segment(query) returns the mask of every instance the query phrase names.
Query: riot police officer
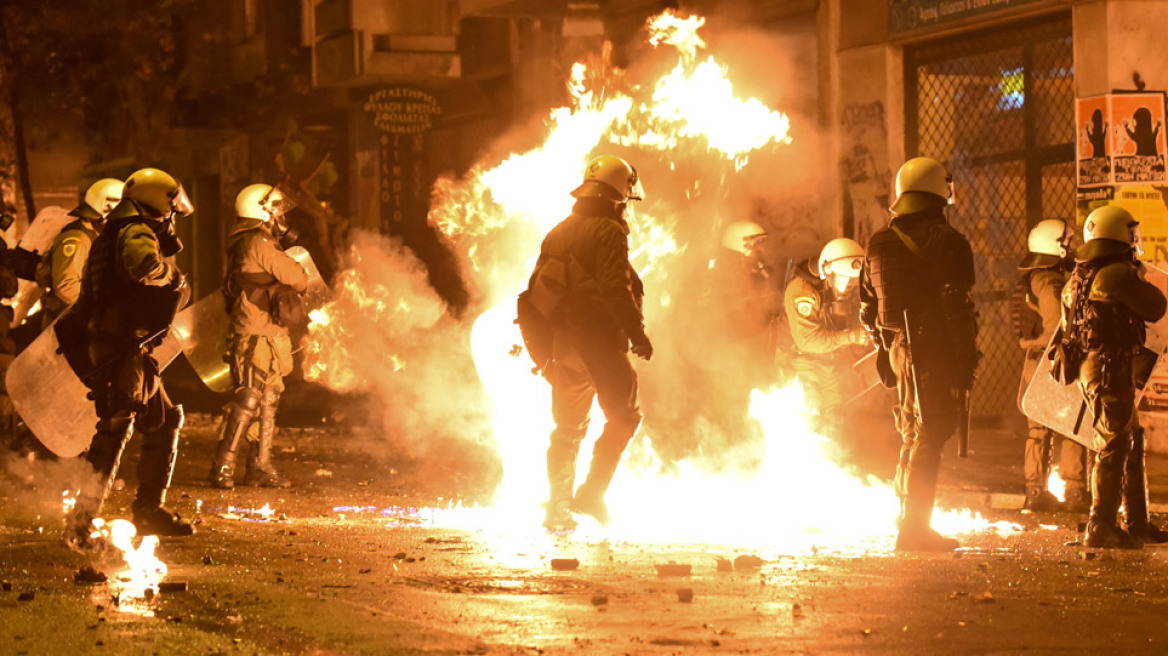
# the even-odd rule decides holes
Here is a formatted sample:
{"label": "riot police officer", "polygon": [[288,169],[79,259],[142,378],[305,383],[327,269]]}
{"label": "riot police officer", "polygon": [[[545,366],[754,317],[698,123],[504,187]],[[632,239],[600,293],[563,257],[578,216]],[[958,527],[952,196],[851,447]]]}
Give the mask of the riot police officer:
{"label": "riot police officer", "polygon": [[47,327],[66,309],[77,301],[81,288],[81,280],[90,251],[91,245],[101,231],[107,216],[121,200],[124,184],[121,180],[106,178],[93,183],[86,192],[84,202],[68,213],[77,219],[66,224],[54,239],[51,246],[40,261],[36,271],[36,281],[45,291],[42,300],[42,327]]}
{"label": "riot police officer", "polygon": [[98,477],[96,488],[83,489],[69,518],[67,541],[85,547],[92,519],[97,516],[117,474],[125,445],[136,430],[144,436],[137,469],[139,484],[132,507],[133,521],[139,533],[181,537],[194,532],[190,524],[163,506],[177,455],[179,433],[183,422],[182,406],[171,403],[161,381],[158,364],[152,356],[153,346],[164,337],[178,309],[189,297],[184,276],[172,259],[183,248],[174,230],[174,218],[191,214],[194,210],[181,184],[172,175],[150,167],[134,172],[125,182],[123,198],[110,213],[100,235],[93,241],[78,300],[54,326],[67,357],[92,391],[98,422],[95,435],[86,457]]}
{"label": "riot police officer", "polygon": [[[577,199],[570,216],[552,229],[545,238],[529,285],[539,306],[547,309],[554,326],[551,363],[544,370],[552,389],[552,412],[555,423],[546,457],[550,492],[544,526],[553,529],[571,529],[575,524],[570,512],[589,514],[604,524],[609,519],[604,497],[626,447],[640,424],[637,377],[628,356],[630,348],[634,354],[648,361],[654,350],[645,332],[642,312],[643,284],[628,259],[628,225],[624,216],[628,201],[641,199],[636,171],[625,160],[614,156],[599,156],[588,164],[583,183],[571,193]],[[585,481],[573,495],[577,455],[589,423],[589,416],[594,397],[598,397],[607,422],[594,448],[590,469]],[[552,298],[552,277],[569,281],[560,298]]]}
{"label": "riot police officer", "polygon": [[942,448],[956,430],[979,357],[976,346],[977,322],[970,295],[975,278],[971,248],[967,239],[947,222],[945,210],[952,197],[952,180],[940,162],[920,156],[905,163],[896,175],[896,195],[890,223],[871,237],[861,275],[861,321],[880,349],[881,369],[897,388],[899,403],[893,414],[903,441],[894,484],[901,503],[896,549],[910,551],[955,550],[958,542],[941,536],[930,527]]}
{"label": "riot police officer", "polygon": [[228,358],[235,388],[233,399],[227,411],[223,433],[208,477],[213,486],[224,489],[232,489],[237,447],[258,414],[258,429],[249,449],[244,484],[271,487],[287,487],[291,483],[278,473],[271,461],[277,406],[284,387],[283,378],[292,372],[293,364],[289,328],[294,319],[281,315],[281,308],[298,303],[309,282],[304,269],[280,248],[280,240],[288,231],[283,216],[293,205],[278,189],[266,184],[252,184],[238,194],[235,206],[237,218],[228,244],[229,264],[224,292],[231,321]]}
{"label": "riot police officer", "polygon": [[813,271],[810,259],[796,265],[794,277],[788,282],[784,295],[786,316],[794,346],[793,371],[804,386],[808,399],[822,420],[821,428],[831,433],[837,429],[839,415],[836,411],[843,401],[833,353],[852,345],[870,345],[870,339],[859,322],[856,290],[865,251],[855,240],[838,238],[830,241],[822,248]]}
{"label": "riot police officer", "polygon": [[[1025,355],[1021,384],[1023,390],[1028,386],[1038,366],[1040,358],[1061,322],[1061,294],[1066,281],[1067,264],[1070,260],[1071,233],[1066,221],[1050,219],[1037,223],[1028,234],[1028,252],[1018,267],[1020,272],[1012,300],[1012,315],[1015,331]],[[1061,503],[1047,488],[1056,433],[1040,423],[1028,418],[1028,436],[1024,453],[1025,497],[1024,508],[1036,511],[1066,510],[1076,512],[1086,512],[1089,501],[1086,482],[1086,449],[1072,439],[1062,437],[1058,440],[1059,474],[1066,484],[1065,504]]]}
{"label": "riot police officer", "polygon": [[[1077,254],[1075,269],[1063,292],[1063,334],[1061,342],[1061,367],[1067,378],[1074,378],[1094,417],[1095,464],[1091,476],[1092,502],[1086,537],[1087,547],[1131,549],[1140,547],[1142,542],[1165,542],[1168,534],[1149,523],[1146,476],[1144,469],[1144,437],[1135,408],[1137,389],[1137,358],[1146,337],[1146,323],[1161,319],[1168,304],[1162,291],[1144,279],[1144,265],[1137,260],[1141,247],[1137,220],[1126,210],[1117,206],[1104,206],[1091,212],[1084,223],[1084,245]],[[1126,531],[1117,524],[1121,498],[1126,510]]]}

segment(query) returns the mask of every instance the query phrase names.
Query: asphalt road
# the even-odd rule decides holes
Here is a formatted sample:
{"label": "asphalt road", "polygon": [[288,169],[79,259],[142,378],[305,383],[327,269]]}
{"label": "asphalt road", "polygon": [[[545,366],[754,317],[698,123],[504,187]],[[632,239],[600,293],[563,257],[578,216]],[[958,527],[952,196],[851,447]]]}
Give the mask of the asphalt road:
{"label": "asphalt road", "polygon": [[[61,543],[59,481],[68,478],[68,464],[6,459],[0,532],[0,654],[317,654],[470,653],[483,654],[896,653],[1168,653],[1168,548],[1121,553],[1086,550],[1076,545],[1079,517],[979,508],[989,519],[1017,523],[1018,529],[963,535],[964,549],[951,555],[895,555],[888,534],[860,543],[756,548],[733,545],[642,544],[529,532],[522,537],[458,527],[423,509],[449,505],[439,481],[390,458],[371,458],[342,431],[286,431],[281,459],[299,486],[289,490],[212,490],[203,483],[212,438],[206,418],[187,433],[170,505],[198,522],[194,537],[164,540],[157,550],[169,571],[149,582],[153,595],[139,596],[117,574],[124,568],[118,553],[77,555]],[[125,516],[131,492],[123,489],[110,499],[108,516]],[[87,566],[111,578],[101,584],[74,581]],[[982,478],[1001,455],[983,441]],[[949,479],[951,496],[967,499],[973,486]],[[576,559],[577,569],[556,569],[552,559]],[[759,504],[757,521],[768,522],[767,504]],[[271,517],[248,511],[268,504]],[[690,574],[658,569],[671,563]],[[755,567],[739,556],[760,556]]]}

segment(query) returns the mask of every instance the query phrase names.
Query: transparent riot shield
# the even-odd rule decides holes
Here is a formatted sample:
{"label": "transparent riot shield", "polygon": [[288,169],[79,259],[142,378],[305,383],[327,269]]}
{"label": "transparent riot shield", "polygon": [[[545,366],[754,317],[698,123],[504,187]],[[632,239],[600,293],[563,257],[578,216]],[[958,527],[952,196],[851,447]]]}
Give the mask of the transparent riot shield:
{"label": "transparent riot shield", "polygon": [[[233,383],[228,364],[225,359],[230,323],[223,294],[219,290],[197,302],[179,314],[175,319],[173,332],[177,332],[182,350],[192,367],[207,387],[216,392],[226,392],[232,389]],[[285,252],[298,262],[309,275],[309,285],[304,297],[306,307],[313,308],[322,303],[327,295],[327,287],[308,251],[296,245]]]}
{"label": "transparent riot shield", "polygon": [[[1062,385],[1051,376],[1051,363],[1046,357],[1042,357],[1031,381],[1022,398],[1022,411],[1026,416],[1087,447],[1092,448],[1094,418],[1092,411],[1083,400],[1078,384]],[[1145,347],[1153,354],[1158,356],[1168,350],[1168,315],[1157,323],[1148,325]],[[1149,267],[1146,272],[1146,280],[1154,284],[1168,295],[1168,273],[1156,268]],[[1157,360],[1152,359],[1141,364],[1145,375],[1136,374],[1139,379],[1146,380],[1148,370],[1156,370]],[[1145,389],[1138,391],[1137,403],[1142,399]]]}
{"label": "transparent riot shield", "polygon": [[[61,353],[56,331],[47,328],[9,366],[5,380],[8,392],[15,410],[29,429],[48,450],[61,457],[74,457],[87,449],[92,438],[97,420],[93,402],[88,397],[89,391]],[[181,344],[172,330],[152,352],[162,371],[181,353]]]}

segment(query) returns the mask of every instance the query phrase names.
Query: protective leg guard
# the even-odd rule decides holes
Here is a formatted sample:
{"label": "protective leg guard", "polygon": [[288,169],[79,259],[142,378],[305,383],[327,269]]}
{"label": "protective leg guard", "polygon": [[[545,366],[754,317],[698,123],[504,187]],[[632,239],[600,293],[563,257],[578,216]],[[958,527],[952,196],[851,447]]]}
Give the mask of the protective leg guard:
{"label": "protective leg guard", "polygon": [[234,487],[234,471],[237,451],[239,443],[259,408],[261,395],[259,391],[247,386],[236,390],[220,442],[209,473],[209,481],[215,487],[221,489],[230,489]]}
{"label": "protective leg guard", "polygon": [[564,436],[558,431],[553,433],[547,453],[547,472],[549,484],[549,496],[546,506],[544,525],[548,530],[571,530],[577,525],[569,510],[576,473],[576,462],[583,435]]}
{"label": "protective leg guard", "polygon": [[895,546],[897,551],[952,551],[960,545],[956,540],[942,536],[931,528],[930,524],[934,506],[941,453],[941,445],[918,440],[913,444],[906,474],[903,510]]}
{"label": "protective leg guard", "polygon": [[108,419],[99,419],[92,444],[86,456],[86,461],[93,467],[98,479],[93,487],[82,491],[66,521],[65,541],[70,548],[81,551],[92,549],[95,545],[91,537],[93,520],[100,515],[102,507],[115,481],[124,449],[132,435],[135,417],[133,413],[120,413]]}
{"label": "protective leg guard", "polygon": [[291,486],[291,482],[278,473],[271,461],[271,453],[276,427],[276,413],[281,390],[270,386],[264,391],[259,411],[259,423],[258,440],[250,446],[247,463],[247,470],[243,484],[251,486],[286,488]]}
{"label": "protective leg guard", "polygon": [[639,422],[639,415],[637,421],[630,426],[609,421],[595,445],[589,471],[585,481],[576,492],[570,506],[572,512],[590,515],[603,525],[607,524],[609,516],[604,497],[618,467],[625,448],[634,433]]}
{"label": "protective leg guard", "polygon": [[1168,543],[1168,532],[1152,524],[1148,512],[1147,485],[1144,444],[1144,432],[1142,428],[1138,428],[1133,431],[1132,449],[1128,455],[1124,477],[1123,496],[1126,530],[1134,539],[1144,543]]}
{"label": "protective leg guard", "polygon": [[1085,545],[1091,548],[1137,549],[1143,545],[1118,526],[1118,513],[1124,474],[1122,469],[1124,462],[1121,458],[1102,458],[1097,456],[1096,464],[1091,477],[1093,500],[1086,536]]}
{"label": "protective leg guard", "polygon": [[193,534],[193,526],[163,506],[171,480],[177,456],[179,436],[183,422],[183,414],[181,404],[167,409],[167,415],[162,426],[145,435],[138,465],[139,484],[136,498],[132,505],[133,521],[140,535],[187,536]]}

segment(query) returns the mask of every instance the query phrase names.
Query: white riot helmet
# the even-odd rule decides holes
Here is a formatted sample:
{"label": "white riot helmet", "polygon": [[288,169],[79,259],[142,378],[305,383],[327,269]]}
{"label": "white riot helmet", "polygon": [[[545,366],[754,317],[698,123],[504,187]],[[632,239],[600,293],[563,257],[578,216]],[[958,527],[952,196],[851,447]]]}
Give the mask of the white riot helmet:
{"label": "white riot helmet", "polygon": [[1139,229],[1139,223],[1127,209],[1114,205],[1107,205],[1093,210],[1085,220],[1083,237],[1085,243],[1098,239],[1107,239],[1129,244],[1134,248],[1137,254],[1143,255],[1142,242]]}
{"label": "white riot helmet", "polygon": [[124,186],[123,181],[111,178],[107,178],[96,181],[88,188],[83,203],[69,213],[70,215],[89,219],[101,219],[108,215],[121,200]]}
{"label": "white riot helmet", "polygon": [[864,250],[857,241],[846,238],[837,238],[828,242],[821,251],[817,265],[818,273],[821,279],[827,280],[831,278],[832,285],[840,292],[846,291],[853,281],[859,278],[865,254]]}
{"label": "white riot helmet", "polygon": [[575,198],[596,197],[618,203],[624,203],[630,200],[643,200],[643,190],[639,182],[636,169],[622,158],[609,155],[602,155],[592,160],[586,167],[583,183],[570,193]]}
{"label": "white riot helmet", "polygon": [[167,220],[177,216],[188,216],[193,213],[194,207],[180,182],[171,174],[155,168],[144,168],[133,173],[125,181],[122,200],[107,218],[116,219],[138,216],[150,219]]}
{"label": "white riot helmet", "polygon": [[918,157],[909,160],[898,170],[895,182],[896,199],[890,209],[896,215],[915,213],[927,210],[943,208],[952,201],[953,195],[952,178],[941,164],[932,158]]}
{"label": "white riot helmet", "polygon": [[1046,219],[1036,224],[1029,232],[1027,243],[1027,254],[1020,266],[1021,269],[1042,268],[1054,266],[1063,261],[1070,253],[1072,234],[1066,221],[1058,219]]}
{"label": "white riot helmet", "polygon": [[295,206],[279,189],[267,184],[253,184],[246,187],[237,195],[235,206],[237,216],[241,218],[258,220],[266,224],[283,226],[282,216]]}
{"label": "white riot helmet", "polygon": [[727,225],[722,235],[722,245],[726,248],[740,253],[744,255],[750,255],[752,246],[761,238],[767,235],[766,230],[756,222],[750,221],[735,221]]}

